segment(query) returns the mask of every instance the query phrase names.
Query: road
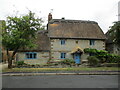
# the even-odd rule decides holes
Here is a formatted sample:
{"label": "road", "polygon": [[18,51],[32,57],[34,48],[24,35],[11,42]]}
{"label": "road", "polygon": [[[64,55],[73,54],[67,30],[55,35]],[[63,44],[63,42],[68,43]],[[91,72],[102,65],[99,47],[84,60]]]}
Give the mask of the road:
{"label": "road", "polygon": [[118,75],[41,75],[39,76],[3,76],[2,81],[2,87],[5,88],[118,88]]}

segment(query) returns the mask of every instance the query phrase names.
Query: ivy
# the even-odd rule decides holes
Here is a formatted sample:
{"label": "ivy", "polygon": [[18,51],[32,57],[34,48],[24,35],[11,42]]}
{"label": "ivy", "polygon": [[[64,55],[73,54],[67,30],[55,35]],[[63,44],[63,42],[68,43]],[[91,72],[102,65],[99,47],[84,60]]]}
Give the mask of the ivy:
{"label": "ivy", "polygon": [[101,62],[101,63],[105,62],[112,63],[120,63],[120,56],[114,54],[110,54],[106,51],[104,50],[100,50],[89,48],[85,48],[84,51],[86,53],[90,53],[94,54],[94,56],[98,58]]}

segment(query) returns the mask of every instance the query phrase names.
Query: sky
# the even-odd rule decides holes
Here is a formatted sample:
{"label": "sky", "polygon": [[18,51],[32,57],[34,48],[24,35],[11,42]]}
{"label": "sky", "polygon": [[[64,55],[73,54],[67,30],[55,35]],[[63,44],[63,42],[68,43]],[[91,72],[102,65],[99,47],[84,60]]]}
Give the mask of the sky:
{"label": "sky", "polygon": [[27,14],[29,10],[30,10],[35,13],[36,13],[36,16],[42,17],[45,22],[45,24],[47,23],[48,15],[51,11],[53,18],[54,19],[61,19],[63,16],[65,19],[74,20],[83,20],[96,21],[99,25],[105,34],[110,28],[108,27],[112,26],[114,21],[118,21],[118,3],[120,0],[0,0],[0,20],[6,20],[7,15],[8,16],[23,15]]}

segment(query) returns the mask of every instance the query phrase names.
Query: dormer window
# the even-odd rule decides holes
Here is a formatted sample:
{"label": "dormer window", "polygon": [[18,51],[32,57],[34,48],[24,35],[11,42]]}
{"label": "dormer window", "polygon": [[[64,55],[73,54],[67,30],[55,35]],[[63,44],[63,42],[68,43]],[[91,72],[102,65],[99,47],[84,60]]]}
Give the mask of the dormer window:
{"label": "dormer window", "polygon": [[61,40],[61,45],[65,45],[65,40]]}

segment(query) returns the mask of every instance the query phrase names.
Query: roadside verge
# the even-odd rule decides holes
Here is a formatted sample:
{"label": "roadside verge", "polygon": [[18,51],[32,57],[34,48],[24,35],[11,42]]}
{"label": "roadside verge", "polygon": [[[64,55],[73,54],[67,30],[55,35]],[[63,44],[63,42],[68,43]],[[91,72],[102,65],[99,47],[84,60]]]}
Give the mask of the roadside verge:
{"label": "roadside verge", "polygon": [[101,71],[94,71],[90,72],[86,71],[87,72],[18,72],[20,73],[16,72],[12,73],[14,72],[4,73],[1,74],[4,76],[28,76],[41,75],[120,75],[120,72],[116,71],[103,71],[105,72]]}
{"label": "roadside verge", "polygon": [[79,67],[75,68],[16,68],[8,69],[4,69],[2,73],[3,76],[26,76],[30,75],[28,76],[37,75],[119,75],[120,73],[120,72],[118,67]]}

